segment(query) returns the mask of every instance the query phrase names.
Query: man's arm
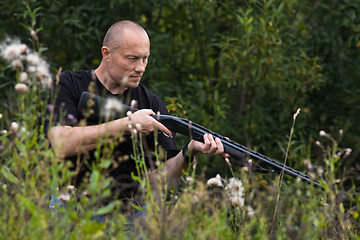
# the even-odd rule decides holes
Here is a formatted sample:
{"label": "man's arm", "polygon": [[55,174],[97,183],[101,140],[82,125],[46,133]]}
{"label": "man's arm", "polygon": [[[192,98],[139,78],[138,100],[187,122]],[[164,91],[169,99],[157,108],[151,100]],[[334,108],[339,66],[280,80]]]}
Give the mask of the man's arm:
{"label": "man's arm", "polygon": [[132,114],[130,118],[128,117],[118,119],[105,123],[99,125],[74,127],[68,126],[56,126],[51,128],[48,132],[48,138],[52,147],[54,150],[56,155],[60,157],[67,157],[76,155],[96,148],[98,140],[102,139],[118,137],[123,134],[129,133],[129,125],[138,126],[138,130],[144,134],[148,134],[156,129],[165,133],[170,136],[173,134],[163,125],[150,116],[156,114],[151,110],[147,109],[143,109]]}
{"label": "man's arm", "polygon": [[[188,162],[183,156],[182,150],[174,157],[167,160],[164,165],[162,169],[156,169],[150,172],[149,177],[150,183],[152,188],[156,188],[159,180],[158,177],[160,171],[160,180],[163,184],[166,181],[169,185],[173,185],[176,181],[179,178],[183,175],[183,171],[188,167]],[[188,150],[191,155],[194,156],[201,152],[209,156],[221,155],[224,157],[229,157],[229,154],[224,153],[224,148],[222,142],[217,138],[214,139],[211,134],[204,134],[204,143],[195,140],[191,140],[188,145]],[[161,174],[162,171],[165,171],[165,173]]]}

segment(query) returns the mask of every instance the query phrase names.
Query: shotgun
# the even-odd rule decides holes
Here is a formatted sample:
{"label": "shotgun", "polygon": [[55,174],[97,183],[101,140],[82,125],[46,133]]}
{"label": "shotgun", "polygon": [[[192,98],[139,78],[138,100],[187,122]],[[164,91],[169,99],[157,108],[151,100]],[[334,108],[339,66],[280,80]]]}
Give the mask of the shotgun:
{"label": "shotgun", "polygon": [[[185,119],[169,115],[153,115],[154,118],[159,121],[170,130],[174,133],[179,133],[201,142],[204,142],[203,138],[204,134],[211,134],[215,137],[220,139],[224,147],[224,152],[225,152],[231,155],[230,162],[235,165],[245,166],[247,162],[243,159],[253,159],[251,170],[255,167],[255,171],[266,172],[274,172],[281,173],[281,171],[290,176],[295,178],[299,178],[306,183],[312,184],[317,187],[323,188],[319,182],[311,179],[308,175],[302,173],[281,163],[244,146],[202,126]],[[137,109],[132,108],[123,104],[121,110],[112,113],[111,119],[105,114],[104,107],[109,99],[100,97],[100,96],[84,91],[81,96],[77,109],[78,114],[81,119],[85,117],[89,121],[95,123],[103,122],[121,117],[128,111],[136,111]],[[92,111],[88,114],[85,113],[89,111],[89,106],[91,106]],[[92,101],[89,105],[89,100]]]}

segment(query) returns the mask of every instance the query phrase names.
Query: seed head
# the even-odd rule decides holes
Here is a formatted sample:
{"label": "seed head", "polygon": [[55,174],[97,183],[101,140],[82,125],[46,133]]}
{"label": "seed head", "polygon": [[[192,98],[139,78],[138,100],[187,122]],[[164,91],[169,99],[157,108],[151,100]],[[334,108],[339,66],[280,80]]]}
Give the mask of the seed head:
{"label": "seed head", "polygon": [[211,186],[212,187],[223,187],[222,180],[221,182],[221,177],[218,173],[215,178],[211,178],[207,181],[207,185]]}
{"label": "seed head", "polygon": [[318,167],[317,169],[317,173],[318,177],[322,177],[324,172],[324,171],[322,167]]}
{"label": "seed head", "polygon": [[21,44],[20,41],[14,41],[8,45],[5,44],[7,43],[2,43],[0,47],[4,50],[1,51],[1,55],[5,60],[12,61],[21,57],[21,55],[26,54],[27,50],[27,46],[25,44]]}
{"label": "seed head", "polygon": [[138,131],[142,131],[141,130],[142,127],[140,123],[136,123],[135,126],[135,127]]}
{"label": "seed head", "polygon": [[69,201],[70,199],[70,194],[68,193],[64,193],[60,195],[59,198],[63,203],[65,203]]}
{"label": "seed head", "polygon": [[194,181],[193,177],[189,176],[185,176],[187,177],[185,178],[186,182],[191,183]]}
{"label": "seed head", "polygon": [[16,59],[11,62],[13,69],[17,70],[18,71],[22,71],[24,67],[22,61],[20,59]]}
{"label": "seed head", "polygon": [[231,166],[231,164],[229,158],[224,158],[225,161],[230,168]]}
{"label": "seed head", "polygon": [[27,72],[21,72],[20,74],[19,81],[22,83],[26,83],[28,79],[28,75]]}
{"label": "seed head", "polygon": [[339,136],[342,137],[343,133],[343,129],[339,129]]}
{"label": "seed head", "polygon": [[232,206],[235,207],[240,207],[244,206],[244,198],[242,196],[238,195],[234,195],[230,196],[229,200]]}
{"label": "seed head", "polygon": [[132,100],[130,106],[130,107],[135,109],[137,106],[137,101],[136,100]]}
{"label": "seed head", "polygon": [[122,105],[121,101],[120,101],[114,97],[110,98],[108,98],[105,105],[104,110],[105,110],[105,114],[106,118],[108,118],[113,114],[117,112],[121,112],[122,110]]}
{"label": "seed head", "polygon": [[73,185],[69,185],[67,188],[67,192],[70,194],[71,194],[75,193],[76,189]]}
{"label": "seed head", "polygon": [[18,93],[23,94],[28,90],[28,86],[26,84],[22,83],[18,83],[15,85],[15,89]]}
{"label": "seed head", "polygon": [[240,192],[242,194],[244,190],[243,187],[241,180],[236,178],[231,178],[229,181],[228,185],[227,186],[230,191],[235,194],[235,193],[239,193]]}
{"label": "seed head", "polygon": [[40,58],[37,53],[34,52],[29,54],[26,57],[26,62],[31,66],[37,66],[39,64],[40,60]]}
{"label": "seed head", "polygon": [[18,123],[14,122],[12,122],[10,127],[10,131],[13,133],[17,133],[19,129],[19,127]]}
{"label": "seed head", "polygon": [[323,147],[320,141],[316,141],[315,144],[320,147]]}
{"label": "seed head", "polygon": [[293,120],[295,120],[300,113],[300,109],[299,107],[293,116]]}
{"label": "seed head", "polygon": [[130,118],[132,114],[132,112],[131,111],[127,111],[127,113],[126,114],[129,119],[130,119]]}
{"label": "seed head", "polygon": [[32,38],[36,41],[39,41],[38,37],[36,33],[33,29],[31,29],[30,34]]}
{"label": "seed head", "polygon": [[250,218],[252,218],[254,215],[254,210],[253,209],[250,205],[245,208],[246,215]]}
{"label": "seed head", "polygon": [[344,151],[344,158],[350,155],[352,151],[352,149],[350,148],[345,148]]}
{"label": "seed head", "polygon": [[320,130],[319,135],[323,137],[328,137],[329,136],[328,133],[327,134],[324,130]]}

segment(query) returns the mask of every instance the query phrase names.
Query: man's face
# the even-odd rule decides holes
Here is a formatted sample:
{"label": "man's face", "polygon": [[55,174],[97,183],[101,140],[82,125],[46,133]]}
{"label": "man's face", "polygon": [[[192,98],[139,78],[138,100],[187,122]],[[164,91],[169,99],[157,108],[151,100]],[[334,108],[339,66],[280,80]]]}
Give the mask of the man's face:
{"label": "man's face", "polygon": [[112,50],[111,51],[109,59],[109,74],[114,83],[124,86],[127,88],[133,88],[137,87],[140,81],[142,76],[145,71],[150,53],[150,43],[148,38],[145,32],[144,33],[131,31],[125,31],[122,39],[121,46]]}

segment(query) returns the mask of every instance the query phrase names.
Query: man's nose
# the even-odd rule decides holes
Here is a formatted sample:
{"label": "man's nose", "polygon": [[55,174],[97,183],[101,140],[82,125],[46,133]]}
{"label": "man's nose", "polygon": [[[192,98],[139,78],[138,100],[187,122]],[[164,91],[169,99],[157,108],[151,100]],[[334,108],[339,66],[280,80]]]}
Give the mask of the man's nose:
{"label": "man's nose", "polygon": [[136,66],[135,69],[136,72],[145,72],[145,70],[147,63],[145,62],[139,61]]}

